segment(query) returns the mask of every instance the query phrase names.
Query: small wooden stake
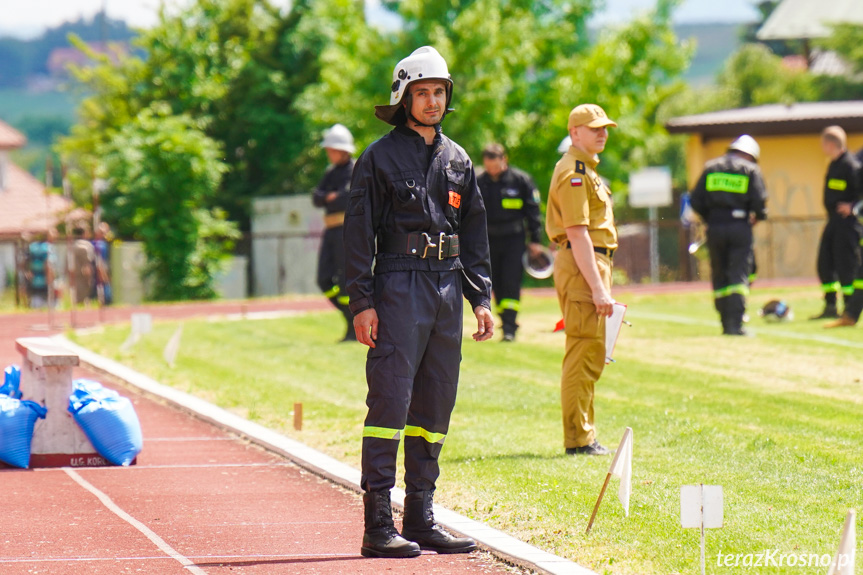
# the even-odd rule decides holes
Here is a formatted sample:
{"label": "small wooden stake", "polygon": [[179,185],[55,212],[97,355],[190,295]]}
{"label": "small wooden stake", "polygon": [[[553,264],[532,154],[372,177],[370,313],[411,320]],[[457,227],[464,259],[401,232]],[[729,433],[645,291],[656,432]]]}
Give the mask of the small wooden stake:
{"label": "small wooden stake", "polygon": [[303,407],[302,403],[294,403],[294,429],[298,431],[302,430]]}
{"label": "small wooden stake", "polygon": [[597,514],[600,505],[605,493],[611,477],[613,473],[609,472],[605,480],[598,498],[588,525],[586,530],[586,534],[589,534]]}

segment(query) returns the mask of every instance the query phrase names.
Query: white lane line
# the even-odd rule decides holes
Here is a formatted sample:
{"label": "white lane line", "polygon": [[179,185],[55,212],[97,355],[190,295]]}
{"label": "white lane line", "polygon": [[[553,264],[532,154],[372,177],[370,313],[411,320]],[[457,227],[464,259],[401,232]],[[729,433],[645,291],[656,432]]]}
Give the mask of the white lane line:
{"label": "white lane line", "polygon": [[[234,463],[230,464],[226,463],[198,464],[177,464],[131,465],[127,467],[109,465],[97,467],[81,467],[81,469],[87,469],[87,471],[119,471],[126,473],[136,470],[163,469],[209,469],[232,468],[272,468],[299,467],[291,461],[287,461],[283,463]],[[34,468],[30,470],[36,473],[45,473],[56,472],[66,468]]]}
{"label": "white lane line", "polygon": [[[849,341],[833,337],[799,333],[782,330],[766,330],[747,328],[754,335],[769,337],[773,336],[781,338],[805,341],[811,341],[855,349],[863,349],[863,342]],[[671,315],[637,311],[630,308],[626,311],[628,317],[682,324],[711,327],[718,327],[718,321],[710,321]]]}
{"label": "white lane line", "polygon": [[138,530],[167,555],[176,560],[188,570],[196,575],[206,575],[206,572],[194,565],[194,562],[182,555],[178,552],[154,532],[145,525],[127,513],[113,502],[108,495],[101,491],[81,477],[77,472],[70,468],[63,468],[67,475],[72,478],[75,482],[94,495],[101,501],[104,506]]}
{"label": "white lane line", "polygon": [[[0,564],[33,563],[78,562],[133,561],[164,561],[172,558],[164,556],[139,556],[117,557],[85,557],[14,558],[0,558]],[[341,557],[355,559],[355,555],[346,556],[345,554],[327,553],[314,554],[307,553],[305,554],[277,555],[261,554],[237,555],[194,555],[187,558],[199,561],[216,562],[216,560],[281,560]]]}
{"label": "white lane line", "polygon": [[181,442],[204,441],[233,441],[237,438],[229,437],[173,437],[153,438],[147,437],[146,442]]}

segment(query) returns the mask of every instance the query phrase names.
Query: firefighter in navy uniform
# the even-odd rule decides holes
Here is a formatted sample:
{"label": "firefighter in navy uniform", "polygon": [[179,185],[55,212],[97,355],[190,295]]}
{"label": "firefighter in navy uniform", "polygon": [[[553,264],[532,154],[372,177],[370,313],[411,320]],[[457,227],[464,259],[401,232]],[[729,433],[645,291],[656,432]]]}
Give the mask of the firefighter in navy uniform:
{"label": "firefighter in navy uniform", "polygon": [[758,221],[766,219],[766,191],[761,171],[757,164],[760,154],[760,147],[752,137],[743,134],[730,145],[726,154],[707,163],[691,195],[692,208],[700,215],[707,225],[707,243],[710,255],[715,307],[720,314],[724,335],[746,335],[743,325],[746,303],[745,298],[749,290],[749,276],[752,270],[753,244],[752,226]]}
{"label": "firefighter in navy uniform", "polygon": [[823,231],[819,248],[817,268],[825,300],[825,308],[821,314],[810,319],[838,318],[837,293],[842,292],[847,304],[854,292],[854,283],[860,263],[860,226],[852,212],[853,205],[860,198],[859,163],[846,148],[846,134],[840,126],[829,126],[822,131],[821,138],[822,151],[831,159],[825,178],[823,203],[828,215],[828,220]]}
{"label": "firefighter in navy uniform", "polygon": [[313,205],[325,209],[324,222],[325,230],[321,241],[317,273],[317,283],[322,292],[345,317],[347,324],[347,331],[342,341],[356,341],[345,283],[345,263],[343,233],[343,227],[349,195],[351,178],[354,166],[352,155],[355,151],[354,140],[349,130],[341,124],[336,124],[325,131],[321,145],[325,150],[330,164],[313,194]]}
{"label": "firefighter in navy uniform", "polygon": [[[424,548],[443,553],[465,553],[477,548],[474,540],[450,536],[433,522],[433,496],[439,472],[438,458],[447,434],[458,383],[463,323],[462,296],[469,301],[478,324],[473,338],[479,342],[493,337],[489,254],[485,212],[471,160],[462,148],[441,133],[441,123],[451,101],[453,87],[445,60],[432,48],[425,45],[397,64],[394,70],[389,106],[376,106],[376,117],[396,127],[365,150],[355,166],[345,226],[347,285],[358,341],[370,347],[366,364],[368,410],[363,430],[361,487],[364,491],[365,525],[361,554],[370,557],[414,557]],[[397,449],[404,436],[405,491],[403,530],[401,536],[393,525],[389,493],[395,482]]]}
{"label": "firefighter in navy uniform", "polygon": [[525,253],[526,228],[529,241],[527,247],[532,258],[542,255],[539,192],[529,175],[522,171],[509,166],[503,145],[490,143],[482,152],[485,171],[477,177],[477,181],[486,208],[491,261],[492,281],[497,312],[502,317],[503,341],[513,341],[518,327],[516,320],[520,305],[520,295],[523,272],[522,259]]}

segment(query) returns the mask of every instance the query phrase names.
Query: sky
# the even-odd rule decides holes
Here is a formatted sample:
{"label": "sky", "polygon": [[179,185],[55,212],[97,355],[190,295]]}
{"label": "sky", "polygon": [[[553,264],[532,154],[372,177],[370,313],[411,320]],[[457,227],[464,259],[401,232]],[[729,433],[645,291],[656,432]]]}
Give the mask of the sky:
{"label": "sky", "polygon": [[[0,35],[9,35],[22,38],[31,38],[37,36],[45,29],[69,20],[74,20],[81,16],[90,17],[105,6],[110,17],[116,19],[122,19],[134,27],[149,27],[156,22],[156,10],[161,0],[0,0]],[[730,22],[753,21],[757,20],[757,12],[754,6],[756,0],[684,0],[675,14],[675,21],[682,23],[709,22]],[[605,8],[596,15],[594,22],[599,25],[621,23],[640,11],[649,10],[656,0],[605,0]],[[174,5],[185,0],[165,0],[168,6]],[[287,5],[290,0],[274,0],[277,4],[281,2]],[[379,4],[378,0],[369,0],[370,6]]]}

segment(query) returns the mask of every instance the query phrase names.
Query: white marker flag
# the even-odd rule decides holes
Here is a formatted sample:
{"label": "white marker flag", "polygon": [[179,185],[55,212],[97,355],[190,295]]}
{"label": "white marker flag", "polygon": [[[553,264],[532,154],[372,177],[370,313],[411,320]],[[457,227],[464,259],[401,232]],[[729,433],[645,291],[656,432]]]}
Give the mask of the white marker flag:
{"label": "white marker flag", "polygon": [[849,510],[847,514],[838,550],[832,561],[828,571],[828,575],[854,575],[855,569],[856,536],[855,519],[855,510]]}
{"label": "white marker flag", "polygon": [[632,465],[633,433],[631,428],[627,427],[613,459],[609,473],[620,478],[619,494],[619,498],[624,508],[627,518],[629,513],[629,506],[631,491]]}
{"label": "white marker flag", "polygon": [[183,329],[183,324],[180,324],[175,332],[167,343],[163,353],[163,357],[169,366],[173,368],[180,346],[180,341]]}
{"label": "white marker flag", "polygon": [[613,353],[618,336],[624,321],[624,317],[627,307],[624,303],[615,302],[613,305],[613,311],[611,316],[606,318],[605,323],[606,364],[613,362]]}

